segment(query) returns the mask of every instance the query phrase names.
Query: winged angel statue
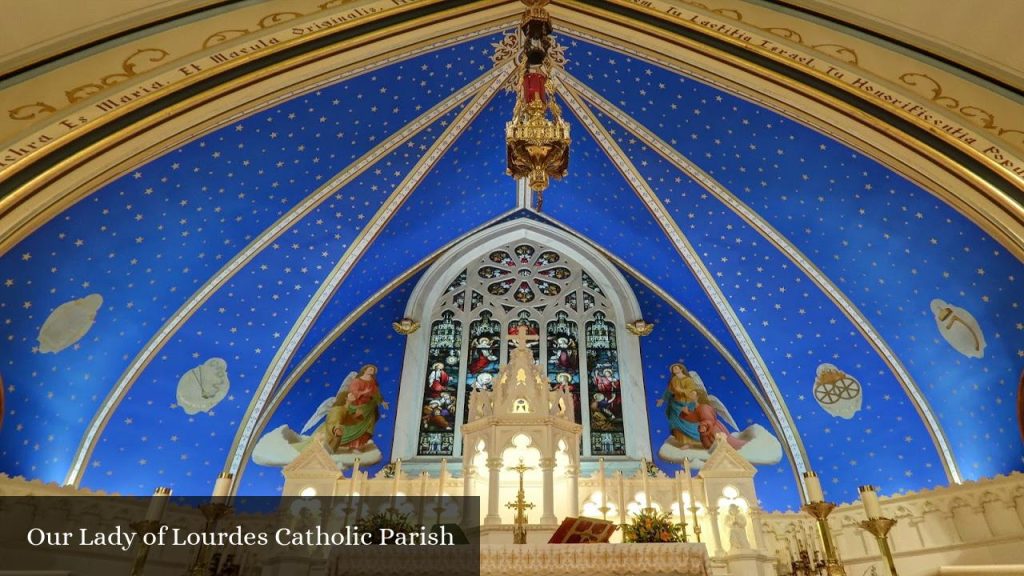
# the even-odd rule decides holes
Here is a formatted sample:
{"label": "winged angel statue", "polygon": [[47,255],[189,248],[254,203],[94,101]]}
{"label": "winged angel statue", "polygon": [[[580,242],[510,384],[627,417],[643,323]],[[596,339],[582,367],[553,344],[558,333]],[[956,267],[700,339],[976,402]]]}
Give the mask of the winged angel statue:
{"label": "winged angel statue", "polygon": [[357,372],[351,372],[344,381],[337,394],[324,400],[298,434],[285,424],[264,435],[253,450],[253,462],[269,466],[286,466],[313,440],[321,442],[334,461],[342,468],[352,464],[357,457],[362,464],[369,465],[380,461],[382,455],[372,440],[374,428],[380,417],[380,408],[388,409],[388,405],[382,398],[376,378],[377,368],[372,365],[365,365]]}
{"label": "winged angel statue", "polygon": [[[681,462],[688,457],[697,468],[710,457],[709,450],[714,442],[717,434],[724,434],[727,443],[753,464],[775,464],[781,460],[782,452],[780,443],[770,432],[758,424],[753,424],[741,431],[735,420],[724,405],[716,396],[709,394],[697,371],[689,370],[680,362],[670,366],[671,375],[665,394],[657,403],[659,407],[664,405],[671,432],[659,451],[659,456],[666,461]],[[730,426],[737,433],[731,433],[726,424]]]}

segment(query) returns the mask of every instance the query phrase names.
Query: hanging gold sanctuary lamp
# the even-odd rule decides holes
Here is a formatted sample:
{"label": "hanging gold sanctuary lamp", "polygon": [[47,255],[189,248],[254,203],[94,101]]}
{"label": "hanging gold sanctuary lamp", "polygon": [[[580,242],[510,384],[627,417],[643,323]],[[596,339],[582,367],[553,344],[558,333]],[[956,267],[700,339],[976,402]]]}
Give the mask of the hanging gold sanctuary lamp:
{"label": "hanging gold sanctuary lamp", "polygon": [[506,125],[507,159],[507,173],[517,179],[526,178],[530,189],[537,195],[536,210],[541,211],[544,191],[549,185],[549,178],[561,179],[567,174],[570,142],[569,126],[562,118],[560,109],[554,99],[555,93],[550,81],[551,63],[550,52],[554,44],[550,34],[552,29],[550,16],[544,8],[549,0],[521,0],[528,6],[520,26],[522,34],[522,61],[516,77],[517,98],[512,119]]}

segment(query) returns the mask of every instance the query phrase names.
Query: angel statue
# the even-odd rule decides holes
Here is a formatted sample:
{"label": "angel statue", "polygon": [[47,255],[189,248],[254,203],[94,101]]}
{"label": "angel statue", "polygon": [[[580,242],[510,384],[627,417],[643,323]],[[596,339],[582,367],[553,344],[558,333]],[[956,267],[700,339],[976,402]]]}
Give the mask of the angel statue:
{"label": "angel statue", "polygon": [[286,466],[313,441],[320,442],[338,465],[342,467],[349,465],[358,457],[361,463],[368,465],[381,461],[381,453],[372,440],[375,425],[381,417],[380,408],[389,409],[388,403],[383,400],[377,381],[377,367],[368,363],[357,372],[350,372],[343,382],[337,394],[324,400],[298,434],[285,424],[264,435],[257,443],[253,451],[253,461],[258,464],[270,466]]}
{"label": "angel statue", "polygon": [[709,450],[714,443],[718,434],[722,435],[730,446],[753,463],[777,463],[781,458],[781,446],[773,435],[757,423],[734,435],[725,424],[738,431],[739,427],[723,403],[715,396],[710,394],[697,372],[686,368],[681,362],[670,365],[670,378],[664,396],[656,402],[656,407],[664,406],[671,433],[659,452],[659,457],[672,462],[681,462],[688,457],[698,466],[709,457]]}

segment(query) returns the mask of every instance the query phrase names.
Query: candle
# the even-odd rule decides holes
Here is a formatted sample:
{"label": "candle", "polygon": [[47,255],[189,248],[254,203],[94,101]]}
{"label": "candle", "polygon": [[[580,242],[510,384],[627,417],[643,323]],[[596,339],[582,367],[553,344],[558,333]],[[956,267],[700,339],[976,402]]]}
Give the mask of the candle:
{"label": "candle", "polygon": [[645,508],[650,508],[650,498],[648,490],[648,482],[647,463],[646,459],[642,459],[640,469],[642,481],[642,490],[644,494],[645,502]]}
{"label": "candle", "polygon": [[225,504],[230,492],[233,476],[231,473],[221,473],[217,478],[212,497],[212,502],[221,504]]}
{"label": "candle", "polygon": [[806,487],[808,498],[811,503],[824,502],[824,497],[820,482],[817,474],[811,471],[809,471],[804,473]]}
{"label": "candle", "polygon": [[355,494],[356,490],[356,479],[358,474],[360,462],[359,458],[356,458],[354,462],[350,477],[348,494],[350,503]]}
{"label": "candle", "polygon": [[600,483],[601,501],[602,513],[607,509],[606,484],[605,462],[603,456],[599,460],[599,475]]}
{"label": "candle", "polygon": [[875,487],[870,485],[859,486],[859,490],[866,514],[869,519],[875,519],[881,517],[881,511],[878,496]]}
{"label": "candle", "polygon": [[623,475],[621,470],[617,470],[616,473],[618,487],[619,503],[619,509],[620,523],[626,523],[627,512],[625,496],[624,481]]}
{"label": "candle", "polygon": [[691,472],[689,460],[688,458],[684,458],[684,468],[687,478],[688,486],[692,508],[696,508],[697,498],[694,488],[693,478]]}
{"label": "candle", "polygon": [[145,518],[146,521],[155,522],[159,522],[162,517],[172,490],[165,487],[158,487],[151,498]]}
{"label": "candle", "polygon": [[685,491],[683,481],[682,471],[677,470],[675,476],[676,486],[679,496],[678,506],[680,521],[684,521],[686,508],[685,503]]}
{"label": "candle", "polygon": [[437,494],[437,498],[440,499],[443,495],[443,491],[446,480],[447,468],[447,459],[442,458],[441,462],[441,466]]}
{"label": "candle", "polygon": [[396,500],[398,494],[401,470],[401,460],[397,459],[393,466],[393,473],[391,494],[389,504],[389,508],[394,509],[395,508]]}

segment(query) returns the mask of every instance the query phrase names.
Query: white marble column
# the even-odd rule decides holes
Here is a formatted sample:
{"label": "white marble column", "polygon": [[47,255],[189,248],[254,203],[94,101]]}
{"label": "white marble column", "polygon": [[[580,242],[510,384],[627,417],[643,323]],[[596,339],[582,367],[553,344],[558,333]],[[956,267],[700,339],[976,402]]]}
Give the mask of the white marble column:
{"label": "white marble column", "polygon": [[753,537],[752,548],[756,549],[760,549],[768,553],[766,539],[763,530],[762,510],[756,506],[751,506],[748,511],[753,533]]}
{"label": "white marble column", "polygon": [[724,555],[724,550],[721,543],[721,539],[718,512],[718,507],[713,507],[709,506],[708,511],[711,524],[714,548],[714,557],[720,557]]}
{"label": "white marble column", "polygon": [[500,474],[503,463],[502,457],[488,457],[487,464],[489,475],[488,512],[484,521],[484,525],[497,525],[501,524],[501,520],[499,510]]}
{"label": "white marble column", "polygon": [[566,472],[569,483],[569,496],[570,500],[569,517],[579,517],[579,465],[569,465]]}
{"label": "white marble column", "polygon": [[467,498],[474,496],[474,486],[476,478],[476,470],[475,466],[464,466],[463,471],[463,496]]}
{"label": "white marble column", "polygon": [[554,499],[553,472],[555,464],[554,458],[542,458],[540,461],[540,466],[542,473],[543,504],[542,509],[542,515],[540,519],[540,524],[557,524],[557,519],[554,513]]}

